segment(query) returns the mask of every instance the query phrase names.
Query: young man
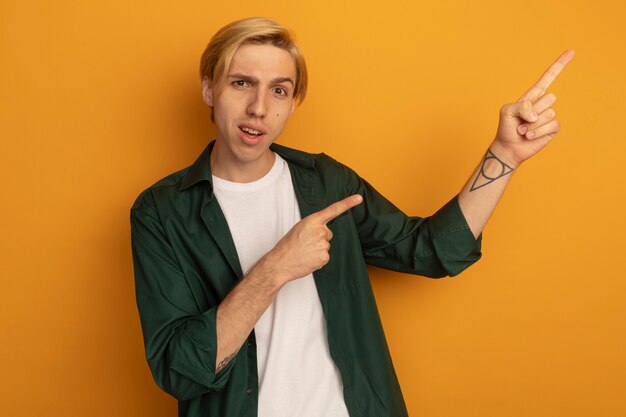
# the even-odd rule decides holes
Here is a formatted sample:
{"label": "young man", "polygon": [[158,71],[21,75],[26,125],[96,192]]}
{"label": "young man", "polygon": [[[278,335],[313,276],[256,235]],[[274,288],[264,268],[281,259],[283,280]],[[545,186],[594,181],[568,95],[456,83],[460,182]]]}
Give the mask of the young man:
{"label": "young man", "polygon": [[551,107],[556,98],[544,91],[575,53],[568,49],[518,102],[502,106],[497,135],[479,166],[460,193],[430,218],[407,217],[349,168],[323,154],[313,155],[274,144],[297,104],[306,95],[307,75],[305,63],[289,31],[271,20],[255,18],[233,22],[215,33],[201,59],[202,92],[217,127],[217,137],[191,166],[168,176],[141,193],[131,209],[132,241],[138,303],[148,363],[158,385],[179,400],[179,416],[208,417],[406,416],[407,412],[386,343],[366,269],[366,263],[393,270],[433,277],[454,276],[480,258],[481,232],[511,176],[512,171],[547,144],[560,128]]}

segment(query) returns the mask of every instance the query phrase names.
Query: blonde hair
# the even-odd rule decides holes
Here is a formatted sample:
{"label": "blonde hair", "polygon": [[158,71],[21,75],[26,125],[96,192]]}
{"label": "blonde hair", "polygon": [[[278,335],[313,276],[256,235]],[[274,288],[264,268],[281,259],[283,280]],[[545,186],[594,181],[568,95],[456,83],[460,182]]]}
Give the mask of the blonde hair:
{"label": "blonde hair", "polygon": [[200,79],[207,77],[210,85],[215,87],[227,73],[234,54],[239,46],[247,44],[269,44],[285,50],[289,53],[295,62],[296,70],[296,77],[293,96],[300,104],[303,100],[307,90],[307,71],[304,58],[295,42],[295,33],[278,23],[266,18],[255,17],[242,19],[226,25],[216,32],[203,52],[200,62]]}

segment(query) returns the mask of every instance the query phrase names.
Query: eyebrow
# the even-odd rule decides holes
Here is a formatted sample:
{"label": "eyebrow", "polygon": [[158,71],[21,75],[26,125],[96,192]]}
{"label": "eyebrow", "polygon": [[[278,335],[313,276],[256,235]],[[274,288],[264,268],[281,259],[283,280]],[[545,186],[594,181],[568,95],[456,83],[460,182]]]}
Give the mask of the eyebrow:
{"label": "eyebrow", "polygon": [[[259,79],[255,77],[248,75],[240,73],[236,73],[234,74],[229,74],[227,78],[232,78],[241,79],[249,82],[259,84]],[[278,84],[288,82],[295,86],[294,81],[289,77],[276,77],[269,82],[272,84]]]}

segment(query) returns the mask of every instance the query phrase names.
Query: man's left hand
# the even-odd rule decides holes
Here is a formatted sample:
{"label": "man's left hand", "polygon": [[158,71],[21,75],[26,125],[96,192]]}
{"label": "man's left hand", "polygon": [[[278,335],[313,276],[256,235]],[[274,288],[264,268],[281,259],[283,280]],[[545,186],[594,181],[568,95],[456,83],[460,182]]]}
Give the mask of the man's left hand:
{"label": "man's left hand", "polygon": [[498,128],[496,137],[491,147],[492,151],[501,159],[513,168],[515,168],[545,147],[559,131],[560,125],[556,118],[556,112],[552,107],[556,100],[554,93],[545,94],[546,90],[575,54],[574,50],[568,49],[552,64],[535,84],[514,103],[506,104],[501,108]]}

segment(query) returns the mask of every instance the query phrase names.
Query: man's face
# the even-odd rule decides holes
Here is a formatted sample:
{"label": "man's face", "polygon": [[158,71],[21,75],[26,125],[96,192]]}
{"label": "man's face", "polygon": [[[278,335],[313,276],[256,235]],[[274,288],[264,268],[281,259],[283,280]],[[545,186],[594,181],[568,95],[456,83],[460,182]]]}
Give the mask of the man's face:
{"label": "man's face", "polygon": [[215,175],[233,181],[251,181],[259,178],[271,168],[274,159],[269,147],[282,131],[295,106],[293,95],[296,78],[296,67],[293,59],[287,51],[271,45],[258,45],[251,44],[240,46],[236,51],[231,62],[230,68],[216,88],[210,86],[206,77],[203,83],[203,96],[208,105],[213,106],[215,123],[217,127],[217,138],[211,159],[212,168]]}

